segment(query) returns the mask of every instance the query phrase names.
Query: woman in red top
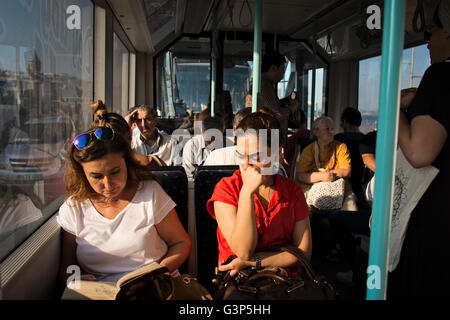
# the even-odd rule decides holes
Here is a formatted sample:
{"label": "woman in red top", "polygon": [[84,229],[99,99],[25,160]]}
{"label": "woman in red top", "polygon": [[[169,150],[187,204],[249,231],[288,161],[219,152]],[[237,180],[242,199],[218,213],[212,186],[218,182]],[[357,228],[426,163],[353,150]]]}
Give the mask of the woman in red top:
{"label": "woman in red top", "polygon": [[[231,270],[230,275],[234,276],[239,270],[251,266],[258,268],[267,266],[290,267],[295,267],[297,260],[291,253],[264,252],[263,249],[274,245],[291,244],[296,246],[304,252],[309,260],[312,248],[309,218],[309,211],[301,187],[293,181],[276,174],[279,163],[278,159],[281,153],[280,140],[272,155],[271,144],[273,138],[271,134],[276,129],[277,135],[275,141],[279,138],[279,122],[269,115],[256,112],[245,117],[240,123],[237,129],[236,155],[240,168],[230,177],[222,179],[216,186],[212,196],[207,205],[208,212],[217,220],[218,226],[219,271]],[[228,264],[222,264],[232,255],[238,256]],[[263,149],[265,141],[267,148]]]}

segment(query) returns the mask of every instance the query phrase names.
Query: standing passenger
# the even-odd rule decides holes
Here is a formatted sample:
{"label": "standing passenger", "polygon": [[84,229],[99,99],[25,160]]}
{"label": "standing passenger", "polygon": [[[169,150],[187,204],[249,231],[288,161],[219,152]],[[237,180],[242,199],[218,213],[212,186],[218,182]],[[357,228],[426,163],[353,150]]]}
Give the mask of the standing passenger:
{"label": "standing passenger", "polygon": [[450,72],[450,0],[442,0],[434,13],[432,24],[426,27],[425,33],[428,37],[428,45],[432,65],[427,69],[417,90],[407,90],[403,91],[400,105],[401,109],[399,121],[399,145],[406,158],[413,167],[420,168],[431,164],[440,170],[438,174],[424,194],[411,214],[398,266],[389,276],[389,283],[388,298],[395,299],[449,299],[450,275],[447,264],[450,259],[450,243],[449,238],[450,222],[449,207],[446,201],[450,194],[450,148],[448,136],[450,128],[450,83],[448,79]]}

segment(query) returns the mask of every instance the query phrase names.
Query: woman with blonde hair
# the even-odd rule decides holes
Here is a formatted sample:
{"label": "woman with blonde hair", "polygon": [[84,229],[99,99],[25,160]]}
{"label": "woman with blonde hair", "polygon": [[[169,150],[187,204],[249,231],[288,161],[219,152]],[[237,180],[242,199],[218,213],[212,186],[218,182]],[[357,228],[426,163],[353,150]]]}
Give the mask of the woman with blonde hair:
{"label": "woman with blonde hair", "polygon": [[87,280],[116,281],[124,274],[155,261],[168,268],[173,276],[179,275],[177,269],[186,259],[190,250],[190,239],[180,222],[174,207],[176,205],[155,180],[147,167],[140,166],[136,160],[128,140],[114,127],[99,125],[79,135],[74,139],[67,152],[68,163],[66,184],[67,192],[65,201],[60,208],[57,220],[62,228],[62,256],[59,277],[60,281],[65,284],[68,266],[75,265],[80,267],[83,274],[81,278]]}
{"label": "woman with blonde hair", "polygon": [[346,145],[338,141],[334,140],[334,121],[329,117],[323,116],[318,118],[313,122],[311,131],[316,138],[316,140],[305,148],[300,155],[299,162],[296,169],[296,177],[300,182],[303,190],[306,192],[317,182],[332,182],[343,177],[346,180],[344,200],[342,210],[349,211],[357,211],[356,198],[353,193],[351,186],[348,180],[351,174],[351,162],[350,153]]}

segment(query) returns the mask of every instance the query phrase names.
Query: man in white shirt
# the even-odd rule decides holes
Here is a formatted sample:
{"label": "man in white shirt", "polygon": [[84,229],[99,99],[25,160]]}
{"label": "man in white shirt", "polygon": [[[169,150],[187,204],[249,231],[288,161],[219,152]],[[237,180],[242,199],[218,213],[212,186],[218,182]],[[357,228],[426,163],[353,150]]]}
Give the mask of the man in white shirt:
{"label": "man in white shirt", "polygon": [[172,151],[176,145],[176,141],[172,140],[170,135],[160,130],[156,127],[158,120],[157,114],[155,110],[149,106],[143,105],[137,108],[126,117],[130,120],[131,124],[135,123],[140,132],[140,135],[133,135],[131,145],[132,149],[139,154],[149,155],[152,154],[157,156],[167,165],[171,165],[172,161]]}
{"label": "man in white shirt", "polygon": [[224,130],[224,122],[222,118],[209,116],[202,120],[201,133],[196,135],[187,142],[183,149],[183,161],[182,165],[186,172],[188,178],[193,178],[195,170],[198,166],[202,165],[211,152],[212,150],[222,148],[224,144],[223,134]]}
{"label": "man in white shirt", "polygon": [[[207,166],[222,165],[238,165],[235,158],[235,153],[236,147],[234,144],[230,146],[225,146],[222,148],[214,150],[210,153],[203,165]],[[233,134],[234,134],[238,124],[243,118],[252,112],[252,107],[242,108],[239,112],[237,112],[233,119]]]}

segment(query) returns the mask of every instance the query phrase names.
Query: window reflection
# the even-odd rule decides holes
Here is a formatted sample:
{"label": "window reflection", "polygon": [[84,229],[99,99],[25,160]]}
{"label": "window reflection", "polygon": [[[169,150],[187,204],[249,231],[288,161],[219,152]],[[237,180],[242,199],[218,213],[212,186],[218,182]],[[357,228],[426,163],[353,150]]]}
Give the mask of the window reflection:
{"label": "window reflection", "polygon": [[[0,262],[50,216],[57,210],[64,195],[64,155],[76,132],[86,129],[90,122],[90,104],[93,98],[93,3],[89,0],[55,0],[27,1],[3,0],[0,12],[0,207]],[[69,16],[66,12],[69,5],[77,5],[80,9],[80,29],[68,28],[66,21]]]}

